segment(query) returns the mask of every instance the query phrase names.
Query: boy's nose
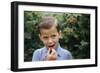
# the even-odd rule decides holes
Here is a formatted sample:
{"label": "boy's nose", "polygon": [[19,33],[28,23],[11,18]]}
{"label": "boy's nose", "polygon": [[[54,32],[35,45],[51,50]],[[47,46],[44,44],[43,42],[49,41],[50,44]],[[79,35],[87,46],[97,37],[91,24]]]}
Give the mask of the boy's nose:
{"label": "boy's nose", "polygon": [[52,43],[52,39],[50,37],[48,40],[48,43]]}

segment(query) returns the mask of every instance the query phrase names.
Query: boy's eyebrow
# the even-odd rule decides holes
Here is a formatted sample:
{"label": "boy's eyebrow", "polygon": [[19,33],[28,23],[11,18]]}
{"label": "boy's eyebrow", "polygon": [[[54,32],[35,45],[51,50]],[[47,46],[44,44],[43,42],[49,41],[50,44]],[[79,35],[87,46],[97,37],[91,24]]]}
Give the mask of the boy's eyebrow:
{"label": "boy's eyebrow", "polygon": [[49,37],[47,36],[42,36],[45,37]]}
{"label": "boy's eyebrow", "polygon": [[43,37],[47,38],[49,37],[45,35],[45,36],[42,37],[45,38]]}

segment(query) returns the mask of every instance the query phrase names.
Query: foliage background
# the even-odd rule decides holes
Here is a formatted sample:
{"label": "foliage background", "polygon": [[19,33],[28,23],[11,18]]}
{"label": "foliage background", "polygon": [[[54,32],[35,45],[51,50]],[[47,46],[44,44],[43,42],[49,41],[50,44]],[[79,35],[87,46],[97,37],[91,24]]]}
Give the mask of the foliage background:
{"label": "foliage background", "polygon": [[62,32],[62,36],[63,38],[59,40],[61,47],[62,47],[68,50],[72,53],[74,59],[85,59],[90,58],[90,14],[86,14],[72,13],[68,13],[52,12],[46,12],[28,11],[24,11],[24,60],[25,62],[32,61],[32,56],[34,51],[39,48],[43,47],[43,44],[40,40],[38,35],[39,33],[37,31],[37,27],[42,17],[47,16],[51,16],[55,17],[58,21]]}

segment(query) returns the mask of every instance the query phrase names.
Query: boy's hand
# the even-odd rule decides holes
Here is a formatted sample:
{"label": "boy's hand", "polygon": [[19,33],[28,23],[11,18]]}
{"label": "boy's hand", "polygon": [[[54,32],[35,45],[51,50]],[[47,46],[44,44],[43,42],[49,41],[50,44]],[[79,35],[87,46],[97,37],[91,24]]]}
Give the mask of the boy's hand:
{"label": "boy's hand", "polygon": [[57,60],[58,55],[57,57],[57,51],[56,53],[55,49],[50,49],[49,47],[47,55],[47,60]]}

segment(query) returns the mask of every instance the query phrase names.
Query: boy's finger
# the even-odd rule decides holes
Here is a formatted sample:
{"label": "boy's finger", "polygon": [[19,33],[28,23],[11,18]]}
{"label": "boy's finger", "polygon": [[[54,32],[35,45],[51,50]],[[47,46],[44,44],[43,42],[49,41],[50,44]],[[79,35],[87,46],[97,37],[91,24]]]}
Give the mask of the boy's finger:
{"label": "boy's finger", "polygon": [[49,47],[48,50],[47,54],[50,54],[51,49]]}
{"label": "boy's finger", "polygon": [[50,51],[50,48],[48,48],[48,51]]}
{"label": "boy's finger", "polygon": [[51,55],[52,54],[56,54],[57,53],[55,49],[52,49]]}
{"label": "boy's finger", "polygon": [[50,49],[51,48],[48,48],[47,55],[49,55]]}

